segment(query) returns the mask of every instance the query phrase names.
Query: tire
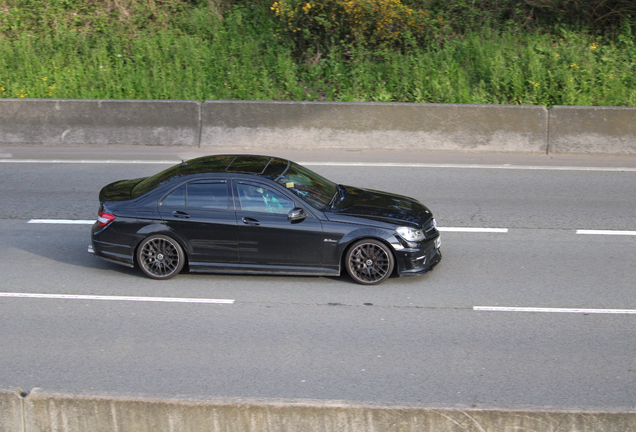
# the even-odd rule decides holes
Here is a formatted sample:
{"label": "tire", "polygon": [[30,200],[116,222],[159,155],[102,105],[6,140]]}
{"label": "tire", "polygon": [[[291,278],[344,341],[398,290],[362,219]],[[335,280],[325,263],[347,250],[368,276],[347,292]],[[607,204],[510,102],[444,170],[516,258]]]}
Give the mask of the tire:
{"label": "tire", "polygon": [[176,275],[183,269],[185,262],[185,256],[182,248],[177,241],[170,237],[162,235],[152,235],[141,242],[137,249],[136,256],[138,265],[144,274],[153,279],[164,280],[172,278]]}
{"label": "tire", "polygon": [[394,258],[392,253],[388,246],[379,241],[371,239],[365,239],[357,242],[352,245],[346,254],[345,263],[347,271],[354,281],[360,284],[367,285],[379,284],[385,280],[392,274],[394,267]]}

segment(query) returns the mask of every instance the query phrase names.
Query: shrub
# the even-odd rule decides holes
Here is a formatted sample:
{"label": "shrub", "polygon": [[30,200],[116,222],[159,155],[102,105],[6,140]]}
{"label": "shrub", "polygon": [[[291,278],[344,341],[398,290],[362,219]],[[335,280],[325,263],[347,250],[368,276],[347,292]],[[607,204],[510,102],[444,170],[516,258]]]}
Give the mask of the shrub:
{"label": "shrub", "polygon": [[409,45],[425,38],[435,24],[428,11],[415,9],[405,5],[399,0],[278,0],[270,7],[281,26],[282,33],[279,37],[287,39],[298,53],[327,51],[334,46],[355,44],[373,48],[377,48]]}

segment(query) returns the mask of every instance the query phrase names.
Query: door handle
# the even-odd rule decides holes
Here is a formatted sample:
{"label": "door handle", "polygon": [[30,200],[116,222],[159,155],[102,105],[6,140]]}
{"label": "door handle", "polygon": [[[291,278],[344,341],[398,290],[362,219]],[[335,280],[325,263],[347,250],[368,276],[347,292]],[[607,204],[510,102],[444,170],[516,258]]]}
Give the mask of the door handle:
{"label": "door handle", "polygon": [[190,217],[187,213],[179,211],[175,211],[172,213],[174,217],[179,218],[187,219]]}
{"label": "door handle", "polygon": [[259,221],[252,218],[247,217],[243,217],[242,220],[244,224],[251,225],[253,225],[257,226],[261,224],[260,223]]}

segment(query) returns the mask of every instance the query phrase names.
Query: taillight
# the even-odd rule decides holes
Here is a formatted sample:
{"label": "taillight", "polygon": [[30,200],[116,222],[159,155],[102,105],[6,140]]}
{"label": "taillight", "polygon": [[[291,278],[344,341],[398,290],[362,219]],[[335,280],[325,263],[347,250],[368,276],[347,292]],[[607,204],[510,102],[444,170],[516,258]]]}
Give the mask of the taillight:
{"label": "taillight", "polygon": [[98,213],[97,222],[99,227],[104,227],[111,223],[115,218],[115,215],[107,213],[101,210]]}

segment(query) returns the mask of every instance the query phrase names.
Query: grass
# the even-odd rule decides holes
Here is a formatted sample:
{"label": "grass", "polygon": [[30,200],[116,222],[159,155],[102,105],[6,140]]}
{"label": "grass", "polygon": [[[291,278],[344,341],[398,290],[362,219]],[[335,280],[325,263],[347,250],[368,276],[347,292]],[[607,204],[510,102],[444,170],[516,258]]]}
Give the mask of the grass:
{"label": "grass", "polygon": [[542,32],[495,31],[484,29],[438,43],[421,44],[409,50],[360,48],[352,45],[334,47],[328,52],[298,58],[286,41],[275,36],[278,30],[266,7],[259,10],[245,6],[236,6],[225,11],[222,19],[205,4],[171,11],[173,19],[150,21],[146,26],[94,17],[92,28],[47,17],[47,31],[40,30],[43,18],[14,18],[0,4],[0,63],[0,98],[144,99],[348,101],[492,104],[636,106],[636,47],[628,26],[612,42],[581,32],[563,32],[557,36]]}

